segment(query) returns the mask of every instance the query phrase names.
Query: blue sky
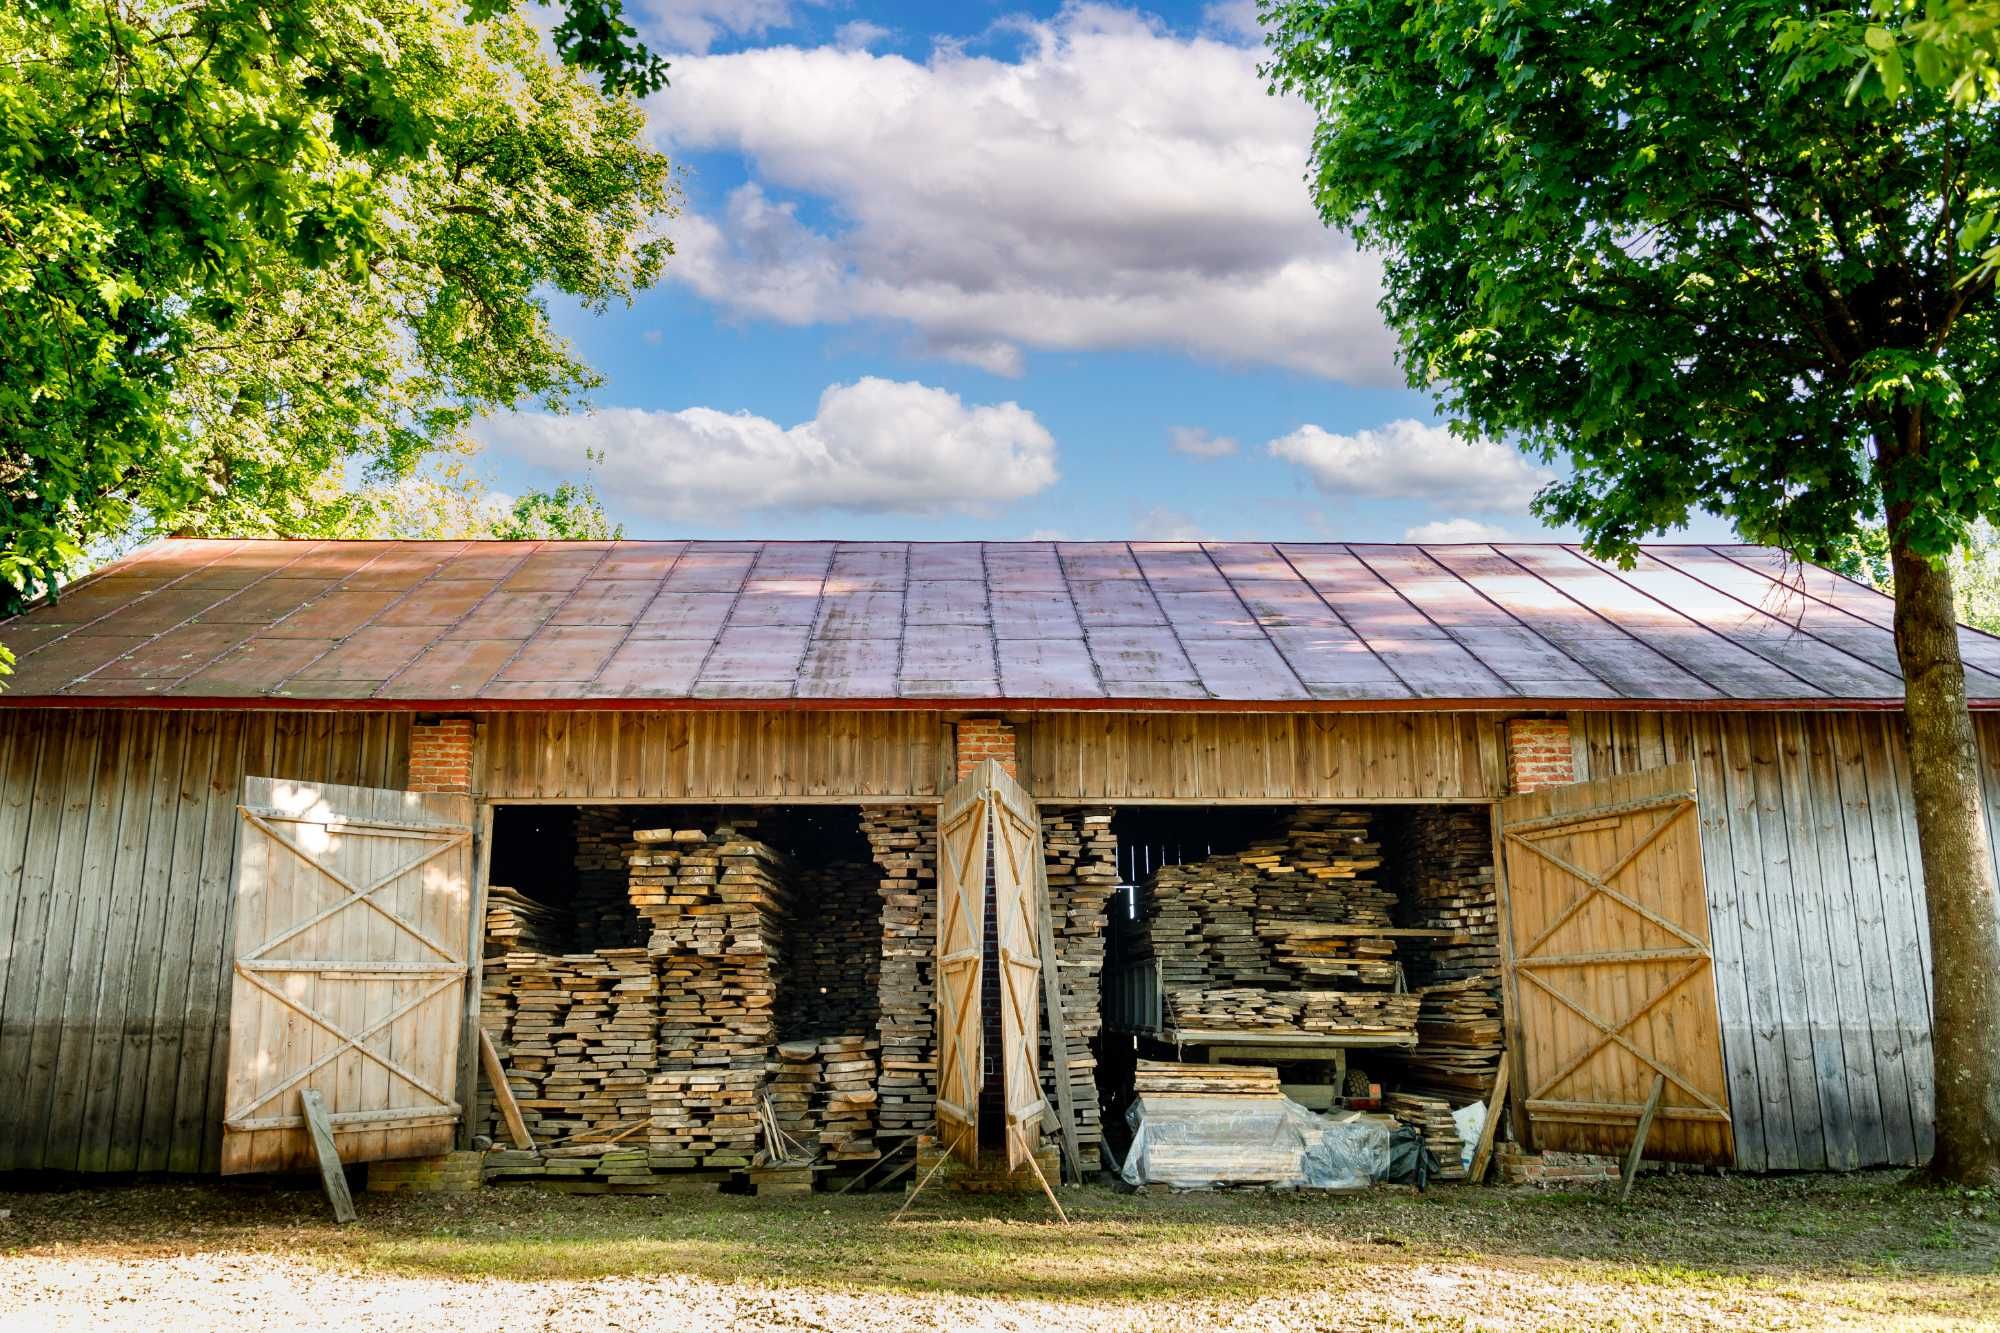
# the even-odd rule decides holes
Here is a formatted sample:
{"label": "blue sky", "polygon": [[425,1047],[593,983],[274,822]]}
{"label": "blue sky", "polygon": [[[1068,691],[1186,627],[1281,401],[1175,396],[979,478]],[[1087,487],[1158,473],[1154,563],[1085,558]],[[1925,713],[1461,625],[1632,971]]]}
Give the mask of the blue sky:
{"label": "blue sky", "polygon": [[606,453],[593,474],[610,511],[635,536],[1431,539],[1545,536],[1525,502],[1545,474],[1501,444],[1468,445],[1444,436],[1424,395],[1405,388],[1377,313],[1375,263],[1317,223],[1302,178],[1311,123],[1303,108],[1268,96],[1257,76],[1251,5],[898,4],[835,0],[627,0],[644,37],[673,60],[672,87],[648,101],[649,134],[675,160],[685,207],[662,225],[679,250],[661,286],[601,316],[558,306],[557,323],[607,379],[587,417],[511,416],[482,425],[486,473],[504,492],[579,474],[585,447]]}

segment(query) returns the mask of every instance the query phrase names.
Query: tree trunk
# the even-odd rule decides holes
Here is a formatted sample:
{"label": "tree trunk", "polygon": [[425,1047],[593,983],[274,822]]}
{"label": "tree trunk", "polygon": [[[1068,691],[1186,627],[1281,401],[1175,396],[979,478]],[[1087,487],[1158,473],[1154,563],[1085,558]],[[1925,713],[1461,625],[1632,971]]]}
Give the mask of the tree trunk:
{"label": "tree trunk", "polygon": [[[1905,681],[1905,716],[1932,957],[1933,1042],[1936,1095],[1936,1146],[1930,1172],[1941,1181],[1971,1186],[2000,1184],[2000,897],[1983,805],[1977,745],[1966,701],[1950,575],[1946,566],[1913,553],[1899,535],[1892,538],[1896,646]],[[1899,515],[1891,514],[1891,532],[1900,531]]]}

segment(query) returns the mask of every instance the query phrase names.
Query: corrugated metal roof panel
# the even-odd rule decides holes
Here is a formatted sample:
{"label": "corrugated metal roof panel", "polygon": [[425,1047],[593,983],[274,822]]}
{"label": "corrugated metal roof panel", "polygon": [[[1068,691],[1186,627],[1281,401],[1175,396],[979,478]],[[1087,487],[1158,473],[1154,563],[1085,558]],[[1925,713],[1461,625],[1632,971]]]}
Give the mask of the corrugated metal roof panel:
{"label": "corrugated metal roof panel", "polygon": [[[1594,701],[1731,706],[1894,705],[1900,698],[1889,598],[1849,580],[1754,546],[1651,546],[1626,570],[1560,544],[667,542],[370,542],[172,540],[138,551],[0,627],[20,663],[0,702],[104,701],[340,703],[427,706],[726,701],[742,706],[1006,704],[1157,707],[1501,706]],[[2000,639],[1964,629],[1970,694],[2000,705]]]}

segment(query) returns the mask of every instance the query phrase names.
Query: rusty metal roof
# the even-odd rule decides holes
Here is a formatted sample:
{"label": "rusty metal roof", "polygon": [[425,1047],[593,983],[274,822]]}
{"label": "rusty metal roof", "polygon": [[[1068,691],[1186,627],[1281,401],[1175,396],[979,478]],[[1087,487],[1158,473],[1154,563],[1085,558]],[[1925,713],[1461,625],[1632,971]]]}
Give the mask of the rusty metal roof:
{"label": "rusty metal roof", "polygon": [[[20,661],[0,704],[340,705],[413,708],[574,706],[1263,708],[1573,706],[1895,706],[1901,697],[1888,597],[1820,568],[1789,565],[1772,549],[1735,545],[1655,545],[1624,571],[1560,544],[681,542],[387,542],[167,540],[107,567],[0,627]],[[2000,638],[1962,630],[1970,695],[2000,705]]]}

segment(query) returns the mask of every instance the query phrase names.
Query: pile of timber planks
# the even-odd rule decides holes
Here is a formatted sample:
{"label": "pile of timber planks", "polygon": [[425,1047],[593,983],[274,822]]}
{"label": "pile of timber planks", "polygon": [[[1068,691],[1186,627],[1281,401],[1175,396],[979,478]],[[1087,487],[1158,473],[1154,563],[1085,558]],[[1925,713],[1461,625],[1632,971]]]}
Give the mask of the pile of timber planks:
{"label": "pile of timber planks", "polygon": [[[1085,1164],[1096,1164],[1103,1131],[1093,1046],[1102,1024],[1100,985],[1105,958],[1106,905],[1119,880],[1116,839],[1112,831],[1113,812],[1107,808],[1043,807],[1040,817],[1049,890],[1050,910],[1070,1058],[1067,1074],[1076,1110],[1079,1146]],[[1050,1105],[1058,1104],[1054,1081],[1059,1076],[1046,1028],[1042,1035],[1042,1068]]]}
{"label": "pile of timber planks", "polygon": [[779,1043],[766,1067],[766,1091],[781,1130],[809,1152],[817,1152],[817,1123],[813,1110],[813,1101],[820,1079],[819,1042],[810,1038]]}
{"label": "pile of timber planks", "polygon": [[1440,1162],[1439,1179],[1463,1179],[1467,1173],[1462,1163],[1464,1145],[1452,1116],[1452,1107],[1447,1100],[1398,1090],[1387,1098],[1383,1107],[1396,1119],[1417,1129],[1427,1146]]}
{"label": "pile of timber planks", "polygon": [[1347,934],[1336,942],[1311,931],[1314,925],[1388,926],[1395,895],[1377,882],[1383,854],[1373,832],[1374,814],[1367,808],[1311,807],[1289,812],[1279,827],[1241,851],[1159,869],[1145,887],[1139,956],[1156,959],[1162,990],[1212,986],[1260,986],[1281,989],[1333,978],[1388,985],[1396,978],[1391,941]]}
{"label": "pile of timber planks", "polygon": [[936,928],[935,873],[937,851],[935,813],[926,806],[869,806],[863,813],[862,828],[879,872],[881,959],[878,1030],[881,1062],[877,1124],[880,1137],[899,1138],[930,1132],[934,1119],[936,1067],[933,973]]}
{"label": "pile of timber planks", "polygon": [[487,888],[485,928],[486,955],[492,957],[512,952],[554,954],[562,951],[568,931],[566,913],[529,897],[514,887],[492,885]]}
{"label": "pile of timber planks", "polygon": [[1276,991],[1255,987],[1170,990],[1163,998],[1170,1028],[1180,1031],[1209,1031],[1396,1036],[1414,1031],[1420,1004],[1418,995],[1388,991]]}
{"label": "pile of timber planks", "polygon": [[1140,1059],[1135,1063],[1134,1088],[1135,1095],[1224,1095],[1234,1097],[1283,1097],[1279,1073],[1275,1067],[1263,1066],[1191,1064]]}
{"label": "pile of timber planks", "polygon": [[1499,967],[1499,920],[1490,815],[1484,808],[1439,806],[1414,810],[1408,817],[1406,839],[1399,858],[1412,872],[1405,903],[1412,925],[1450,931],[1465,938],[1441,941],[1411,961],[1412,984],[1424,984],[1497,974]]}
{"label": "pile of timber planks", "polygon": [[482,1022],[504,1056],[510,1083],[532,1134],[540,1141],[615,1130],[642,1121],[647,1114],[647,1076],[657,1057],[658,983],[643,949],[609,949],[587,954],[549,955],[516,951],[488,965],[482,999]]}
{"label": "pile of timber planks", "polygon": [[876,1105],[876,1043],[863,1035],[822,1037],[817,1048],[821,1080],[815,1102],[819,1144],[826,1161],[870,1161],[879,1155],[874,1139]]}
{"label": "pile of timber planks", "polygon": [[759,1106],[766,1074],[760,1063],[754,1067],[732,1066],[667,1069],[654,1073],[647,1088],[650,1117],[647,1146],[651,1163],[656,1169],[723,1168],[747,1167],[760,1145]]}
{"label": "pile of timber planks", "polygon": [[1503,1053],[1503,1017],[1497,977],[1482,974],[1423,988],[1417,1026],[1418,1046],[1403,1060],[1403,1088],[1449,1099],[1460,1105],[1489,1096]]}

